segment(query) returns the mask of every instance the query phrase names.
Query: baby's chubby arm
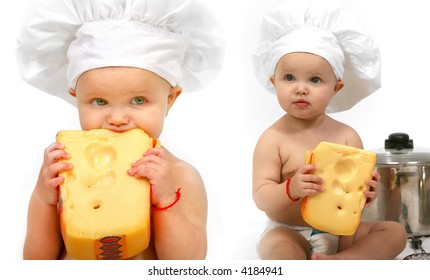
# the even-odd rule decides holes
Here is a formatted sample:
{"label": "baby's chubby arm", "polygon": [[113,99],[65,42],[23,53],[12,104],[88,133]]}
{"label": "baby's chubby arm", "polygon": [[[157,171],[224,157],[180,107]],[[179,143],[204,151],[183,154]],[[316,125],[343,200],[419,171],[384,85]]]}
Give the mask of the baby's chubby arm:
{"label": "baby's chubby arm", "polygon": [[58,143],[54,143],[45,149],[44,158],[36,185],[31,197],[28,211],[27,226],[27,233],[24,246],[24,259],[57,259],[62,249],[62,242],[59,224],[59,219],[57,207],[59,196],[58,186],[64,182],[64,178],[58,175],[59,172],[69,170],[73,168],[72,164],[64,161],[58,161],[61,159],[67,159],[71,156],[64,150],[64,146]]}
{"label": "baby's chubby arm", "polygon": [[[316,168],[311,165],[304,165],[293,160],[288,153],[281,154],[280,144],[285,146],[285,140],[277,135],[277,130],[269,130],[262,134],[254,150],[253,163],[253,198],[258,208],[263,211],[268,212],[275,212],[282,211],[294,202],[288,198],[286,193],[287,175],[281,173],[284,168],[286,173],[294,174],[289,183],[289,195],[293,198],[300,198],[313,194],[322,189],[321,184],[323,179],[307,173]],[[275,140],[281,138],[280,142]]]}
{"label": "baby's chubby arm", "polygon": [[[132,164],[131,169],[128,171],[129,175],[141,178],[146,178],[150,181],[152,191],[151,198],[152,204],[154,208],[153,214],[154,236],[157,255],[159,259],[205,259],[207,248],[206,223],[207,219],[207,200],[203,182],[197,170],[190,165],[176,158],[164,148],[154,148],[149,150],[144,154],[143,158]],[[180,187],[181,196],[179,198],[177,192]]]}

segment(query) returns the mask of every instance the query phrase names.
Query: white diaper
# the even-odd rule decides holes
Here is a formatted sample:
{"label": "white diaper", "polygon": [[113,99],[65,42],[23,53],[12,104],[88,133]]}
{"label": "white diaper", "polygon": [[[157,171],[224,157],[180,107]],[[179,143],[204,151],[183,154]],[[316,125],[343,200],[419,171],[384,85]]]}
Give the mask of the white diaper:
{"label": "white diaper", "polygon": [[335,254],[337,252],[339,240],[339,236],[337,235],[332,234],[324,232],[321,232],[313,230],[310,237],[309,242],[311,246],[311,254],[317,253],[321,253],[329,255],[331,254]]}
{"label": "white diaper", "polygon": [[[307,226],[303,226],[291,225],[278,222],[268,219],[266,223],[265,229],[260,238],[261,239],[266,234],[270,231],[276,228],[281,227],[290,229],[294,230],[299,233],[310,243],[311,247],[311,254],[315,253],[332,254],[336,253],[338,248],[339,236],[324,232],[319,231]],[[258,249],[259,244],[257,244]]]}

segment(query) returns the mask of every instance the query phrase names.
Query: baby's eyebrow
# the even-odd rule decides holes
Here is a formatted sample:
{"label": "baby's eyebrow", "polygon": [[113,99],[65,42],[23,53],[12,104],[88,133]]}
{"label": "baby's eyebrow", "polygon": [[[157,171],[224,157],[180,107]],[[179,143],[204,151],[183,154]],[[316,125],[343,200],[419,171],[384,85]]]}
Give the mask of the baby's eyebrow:
{"label": "baby's eyebrow", "polygon": [[150,91],[146,89],[137,89],[139,90],[128,91],[127,93],[130,95],[138,96],[142,95],[146,95],[150,94]]}

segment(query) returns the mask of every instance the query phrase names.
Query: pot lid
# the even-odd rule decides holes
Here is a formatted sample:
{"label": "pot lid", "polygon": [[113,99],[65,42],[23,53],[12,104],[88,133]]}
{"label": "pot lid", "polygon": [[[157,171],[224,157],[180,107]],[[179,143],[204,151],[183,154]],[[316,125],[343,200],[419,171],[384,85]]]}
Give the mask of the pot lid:
{"label": "pot lid", "polygon": [[430,164],[430,151],[428,150],[414,148],[413,144],[413,140],[409,138],[409,135],[405,133],[392,133],[385,141],[385,146],[383,151],[377,151],[377,165],[396,165],[400,164],[404,165],[411,164]]}

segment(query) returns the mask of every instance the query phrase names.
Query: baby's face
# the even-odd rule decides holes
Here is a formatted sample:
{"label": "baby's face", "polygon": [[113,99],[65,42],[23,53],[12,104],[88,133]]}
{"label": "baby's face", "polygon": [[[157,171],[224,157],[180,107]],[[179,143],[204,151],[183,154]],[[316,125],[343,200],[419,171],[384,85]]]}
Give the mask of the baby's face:
{"label": "baby's face", "polygon": [[290,53],[280,58],[275,70],[275,75],[270,78],[275,88],[279,103],[286,112],[301,118],[311,119],[323,114],[332,98],[343,86],[343,82],[337,80],[329,63],[322,57],[314,54],[297,52],[298,53]]}
{"label": "baby's face", "polygon": [[161,134],[164,122],[165,116],[177,97],[180,93],[180,88],[176,87],[172,88],[170,84],[159,76],[149,71],[142,69],[130,67],[106,67],[87,71],[79,77],[76,87],[76,96],[81,126],[83,130],[102,128],[118,132],[122,132],[134,128],[140,128],[146,131],[150,137],[157,139]]}

